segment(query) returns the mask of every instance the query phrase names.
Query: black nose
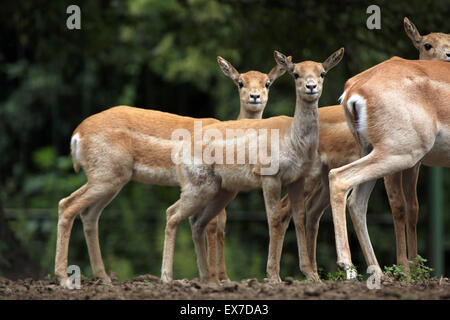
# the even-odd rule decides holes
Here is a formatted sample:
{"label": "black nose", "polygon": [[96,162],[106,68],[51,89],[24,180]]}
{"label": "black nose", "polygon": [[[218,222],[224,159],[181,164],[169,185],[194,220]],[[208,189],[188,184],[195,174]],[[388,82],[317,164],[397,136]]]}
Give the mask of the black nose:
{"label": "black nose", "polygon": [[305,86],[307,87],[307,88],[312,91],[314,89],[318,86],[314,84],[313,86],[313,84],[309,84]]}
{"label": "black nose", "polygon": [[450,57],[450,53],[445,54],[448,56],[446,57]]}
{"label": "black nose", "polygon": [[260,95],[258,94],[250,94],[250,97],[256,100],[256,99],[260,98]]}

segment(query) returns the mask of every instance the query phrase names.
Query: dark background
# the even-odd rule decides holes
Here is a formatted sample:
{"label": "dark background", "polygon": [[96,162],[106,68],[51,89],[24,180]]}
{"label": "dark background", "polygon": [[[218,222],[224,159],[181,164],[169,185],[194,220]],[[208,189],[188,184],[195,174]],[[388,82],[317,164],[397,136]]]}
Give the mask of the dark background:
{"label": "dark background", "polygon": [[[9,277],[42,276],[53,273],[54,263],[58,201],[85,183],[84,173],[73,173],[69,144],[72,131],[86,117],[115,105],[124,104],[197,117],[213,117],[223,120],[235,119],[240,111],[237,88],[219,69],[215,56],[220,55],[229,61],[240,71],[256,70],[267,72],[274,66],[273,49],[292,56],[295,62],[306,60],[322,61],[340,47],[345,46],[345,58],[327,77],[320,105],[336,105],[346,79],[394,55],[412,59],[418,58],[418,53],[403,30],[403,17],[408,16],[423,35],[432,32],[450,32],[448,22],[450,1],[307,1],[243,1],[191,0],[63,1],[2,1],[0,20],[0,275]],[[166,208],[178,198],[179,189],[129,183],[115,200],[105,209],[100,222],[100,241],[107,270],[125,280],[144,273],[160,274]],[[230,204],[226,243],[226,260],[230,277],[235,280],[264,277],[268,243],[268,233],[261,190],[241,194]],[[395,264],[395,244],[393,223],[383,185],[380,181],[371,197],[368,216],[369,230],[375,251],[382,266]],[[174,278],[196,278],[197,270],[189,226],[186,221],[178,233],[174,266]],[[292,77],[285,75],[273,85],[264,117],[293,114],[295,99]],[[422,167],[418,191],[420,204],[419,233],[419,254],[429,257],[429,213],[428,168]],[[334,272],[336,257],[331,215],[327,209],[319,229],[318,263],[325,271]],[[76,219],[72,235],[69,253],[69,264],[78,264],[85,275],[92,275],[80,220]],[[281,275],[303,278],[299,270],[295,234],[292,224],[287,233],[282,259]],[[66,9],[71,3],[81,6],[81,30],[68,30]],[[381,7],[381,30],[368,30],[366,8],[373,3]],[[349,231],[354,262],[362,274],[366,266],[352,227]],[[450,201],[445,197],[445,231],[450,230]],[[444,243],[446,250],[446,275],[450,274],[450,250],[448,236]],[[444,170],[444,196],[450,183],[448,170]]]}

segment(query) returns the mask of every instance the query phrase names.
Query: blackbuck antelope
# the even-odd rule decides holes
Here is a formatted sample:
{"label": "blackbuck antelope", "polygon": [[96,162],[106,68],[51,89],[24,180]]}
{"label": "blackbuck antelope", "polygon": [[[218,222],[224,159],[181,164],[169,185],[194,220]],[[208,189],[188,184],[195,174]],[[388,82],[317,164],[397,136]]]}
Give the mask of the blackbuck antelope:
{"label": "blackbuck antelope", "polygon": [[[267,75],[257,71],[251,71],[241,74],[227,61],[220,56],[217,58],[219,66],[225,75],[229,77],[237,86],[240,99],[240,111],[238,119],[261,119],[263,112],[268,101],[268,95],[270,86],[277,78],[286,72],[277,65]],[[210,268],[211,278],[219,280],[229,280],[226,270],[224,247],[225,235],[226,211],[222,210],[217,217],[211,220],[207,227],[206,231],[208,243],[208,261]],[[287,59],[292,60],[291,55]]]}
{"label": "blackbuck antelope", "polygon": [[[316,246],[319,220],[324,211],[330,205],[328,174],[329,170],[340,167],[361,158],[361,148],[352,137],[346,123],[341,105],[319,109],[319,152],[322,163],[322,183],[315,188],[306,204],[306,227],[308,248],[311,261],[317,272],[316,257]],[[406,271],[410,269],[408,261],[414,259],[417,255],[417,247],[416,228],[418,217],[418,203],[416,189],[420,163],[412,167],[385,177],[384,182],[393,216],[396,238],[397,264],[404,266]],[[419,60],[429,60],[450,61],[450,35],[442,33],[432,33],[421,37],[414,24],[404,17],[404,30],[419,52]],[[353,196],[358,192],[356,188],[349,197],[348,207],[367,265],[377,266],[377,273],[381,271],[369,238],[366,221],[367,202],[359,202],[361,198]],[[290,213],[288,200],[285,196],[283,200],[286,214]],[[348,80],[347,84],[350,85],[357,77]],[[371,68],[360,74],[361,75],[370,72]],[[406,243],[405,227],[407,231],[408,241]],[[281,227],[286,231],[287,225]]]}
{"label": "blackbuck antelope", "polygon": [[[335,231],[338,265],[347,270],[352,264],[347,235],[345,209],[347,192],[352,189],[352,201],[362,204],[356,214],[364,224],[368,199],[375,183],[376,179],[394,174],[403,170],[415,171],[420,162],[430,166],[450,166],[450,111],[449,107],[450,95],[450,62],[407,60],[394,57],[348,80],[345,86],[342,103],[349,126],[362,149],[363,157],[342,167],[331,170],[329,174],[330,196]],[[443,51],[447,56],[444,46],[439,52]]]}
{"label": "blackbuck antelope", "polygon": [[[125,184],[132,180],[144,183],[171,186],[179,186],[175,165],[172,161],[171,153],[175,145],[181,143],[171,139],[173,131],[179,128],[194,132],[194,124],[197,120],[203,126],[220,121],[210,118],[198,119],[157,111],[124,106],[117,106],[89,117],[74,130],[71,141],[71,150],[75,172],[83,168],[87,177],[87,183],[70,195],[59,202],[58,215],[58,226],[55,265],[55,273],[62,286],[70,286],[67,274],[69,240],[74,218],[80,213],[87,244],[93,274],[105,282],[110,282],[102,260],[98,236],[98,220],[103,210],[114,198]],[[267,74],[254,71],[239,74],[233,66],[223,58],[218,57],[218,62],[223,72],[234,80],[240,89],[240,111],[239,118],[261,118],[268,99],[269,86],[286,71],[277,65]],[[226,274],[223,262],[222,274]]]}
{"label": "blackbuck antelope", "polygon": [[[417,255],[417,239],[416,232],[419,209],[416,190],[420,164],[420,160],[415,166],[395,173],[391,175],[386,176],[384,180],[394,220],[394,224],[396,237],[397,257],[397,264],[404,266],[405,270],[409,270],[409,265],[408,260],[413,260]],[[404,28],[406,33],[411,40],[418,51],[420,60],[450,61],[450,35],[442,33],[432,33],[422,36],[414,25],[406,16],[404,19]],[[367,228],[366,222],[367,204],[368,196],[358,196],[357,193],[371,193],[373,186],[367,185],[354,188],[348,200],[350,212],[360,242],[368,265],[375,265],[379,274],[381,270],[372,247]],[[345,87],[351,87],[360,77],[370,74],[375,66],[348,80]],[[407,233],[405,238],[405,228]],[[351,277],[351,273],[347,274]]]}
{"label": "blackbuck antelope", "polygon": [[[282,186],[287,185],[296,229],[300,264],[300,268],[307,277],[317,279],[308,257],[305,238],[304,221],[302,214],[304,179],[318,165],[318,100],[321,94],[325,74],[342,60],[344,52],[342,47],[322,63],[308,61],[295,64],[282,54],[275,50],[274,56],[278,65],[286,70],[295,78],[296,96],[294,118],[282,116],[258,120],[240,120],[223,122],[204,127],[201,140],[186,143],[179,154],[178,174],[182,189],[180,199],[167,210],[167,214],[162,271],[162,281],[172,281],[174,246],[178,226],[186,217],[190,219],[200,278],[206,281],[211,279],[207,261],[204,234],[205,227],[235,196],[240,191],[262,188],[268,217],[270,241],[267,275],[269,279],[280,281],[276,255],[280,253],[277,225],[281,223],[281,203],[280,195]],[[244,150],[244,158],[240,162],[234,150]],[[264,151],[270,154],[270,160],[262,159],[261,155]],[[241,135],[227,134],[231,131],[240,131]],[[194,156],[190,155],[193,148]]]}
{"label": "blackbuck antelope", "polygon": [[[332,169],[340,167],[359,159],[361,155],[360,147],[350,131],[341,105],[322,107],[318,110],[319,121],[319,144],[318,148],[321,164],[321,169],[318,176],[311,175],[307,179],[305,192],[306,228],[306,234],[309,257],[315,272],[317,273],[316,252],[319,223],[321,217],[330,204],[328,173]],[[416,229],[418,210],[416,188],[419,164],[412,168],[386,177],[384,181],[394,221],[396,240],[397,264],[409,269],[408,259],[412,261],[417,255]],[[450,35],[441,33],[432,33],[422,37],[416,28],[408,19],[404,17],[404,29],[419,52],[419,59],[424,60],[440,60],[445,61],[450,59],[447,55],[450,50]],[[351,196],[348,206],[366,261],[368,265],[378,265],[368,234],[364,217],[356,216],[362,210],[358,208],[361,204],[357,202]],[[291,209],[288,195],[282,198],[282,216],[281,223],[277,225],[281,236],[281,244],[276,248],[282,248],[282,242],[291,217]],[[217,231],[224,235],[225,223],[219,223]],[[208,240],[213,231],[209,224],[207,228]],[[408,251],[405,236],[405,223],[408,237]],[[225,214],[221,213],[220,217],[225,221]],[[223,257],[223,252],[218,251],[218,255]],[[220,247],[223,251],[223,242]],[[278,258],[282,254],[276,254]]]}

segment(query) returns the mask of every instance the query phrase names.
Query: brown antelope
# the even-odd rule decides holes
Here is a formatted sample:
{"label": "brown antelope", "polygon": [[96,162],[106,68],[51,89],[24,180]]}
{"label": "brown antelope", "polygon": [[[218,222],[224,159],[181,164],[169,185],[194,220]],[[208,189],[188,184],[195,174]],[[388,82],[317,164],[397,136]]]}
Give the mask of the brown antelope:
{"label": "brown antelope", "polygon": [[[171,151],[178,142],[172,140],[172,132],[177,129],[185,129],[191,132],[194,130],[194,121],[201,121],[203,126],[220,121],[212,118],[197,119],[151,110],[122,106],[117,106],[89,117],[74,130],[71,141],[71,150],[75,172],[83,168],[87,177],[87,183],[70,195],[59,202],[58,215],[58,227],[55,266],[55,273],[62,286],[71,286],[67,274],[67,264],[70,233],[76,215],[80,213],[89,253],[93,274],[105,282],[110,282],[102,260],[98,237],[98,220],[103,210],[114,198],[125,184],[132,180],[145,183],[169,186],[179,186],[175,165],[171,162]],[[241,74],[225,59],[218,57],[218,62],[223,72],[234,80],[239,87],[240,101],[240,111],[239,118],[261,118],[267,102],[270,85],[286,71],[277,65],[267,74],[251,71]]]}
{"label": "brown antelope", "polygon": [[[409,268],[408,258],[410,261],[417,256],[417,244],[416,229],[418,217],[418,204],[416,190],[420,161],[415,166],[385,177],[385,184],[389,199],[394,219],[397,247],[397,263],[404,266],[407,271]],[[442,33],[431,33],[422,37],[416,27],[406,18],[404,18],[404,27],[406,32],[419,52],[419,59],[424,60],[450,61],[450,35]],[[358,237],[363,247],[366,247],[365,254],[368,265],[373,265],[377,266],[378,272],[381,273],[376,257],[372,248],[366,225],[366,221],[367,201],[373,187],[371,184],[366,184],[354,189],[348,200],[351,216],[357,231],[359,226],[361,231]],[[348,80],[345,88],[349,88],[359,79],[370,74],[375,66]],[[405,228],[408,241],[408,250],[406,247]],[[366,194],[366,196],[357,196],[358,193]]]}
{"label": "brown antelope", "polygon": [[[277,78],[286,72],[277,65],[267,75],[257,71],[251,71],[241,74],[227,61],[219,56],[217,59],[220,67],[224,74],[230,78],[236,85],[238,89],[240,100],[240,111],[238,119],[261,119],[264,110],[268,100],[268,90],[271,85]],[[211,277],[218,280],[229,280],[226,270],[224,251],[226,213],[223,209],[216,218],[211,220],[206,229],[208,244],[208,263],[210,267]],[[291,55],[287,59],[292,60]]]}
{"label": "brown antelope", "polygon": [[[322,185],[315,189],[307,203],[306,225],[308,245],[311,260],[316,269],[316,243],[319,220],[323,212],[329,205],[328,171],[334,168],[340,167],[360,158],[360,147],[356,145],[354,141],[350,142],[351,131],[342,128],[336,131],[336,125],[346,123],[343,109],[339,105],[340,112],[332,110],[338,106],[319,109],[319,119],[320,127],[319,152],[323,164],[322,177]],[[396,238],[397,264],[404,266],[405,270],[409,270],[408,260],[414,259],[417,255],[417,249],[416,228],[418,216],[418,203],[416,191],[418,173],[420,162],[412,168],[384,177],[384,182],[393,216]],[[406,33],[411,39],[418,50],[420,60],[431,60],[450,61],[450,35],[441,33],[432,33],[422,37],[415,26],[405,16],[404,21],[404,28]],[[367,263],[378,267],[377,271],[381,272],[368,235],[365,213],[367,209],[367,202],[359,202],[357,197],[350,195],[348,202],[348,208]],[[329,118],[325,115],[334,111],[334,126],[329,126]],[[407,248],[405,234],[405,223],[408,237],[408,251]],[[351,83],[355,78],[347,80]],[[284,204],[288,202],[283,198]]]}
{"label": "brown antelope", "polygon": [[352,265],[350,251],[348,244],[345,215],[346,194],[353,187],[351,201],[361,204],[355,214],[365,225],[366,205],[376,179],[394,174],[403,170],[415,170],[419,162],[432,166],[450,166],[450,121],[448,103],[450,97],[450,46],[439,48],[443,55],[449,56],[448,62],[409,60],[394,57],[350,79],[345,85],[342,103],[350,129],[361,146],[363,154],[362,158],[342,167],[331,170],[329,175],[332,212],[335,231],[338,265],[345,269]]}
{"label": "brown antelope", "polygon": [[[286,72],[277,65],[272,70],[267,76],[257,71],[251,71],[241,74],[227,61],[221,57],[217,57],[220,69],[238,86],[239,98],[241,104],[241,108],[239,113],[238,120],[243,119],[261,119],[264,110],[268,100],[268,91],[266,92],[263,87],[268,89],[274,80]],[[211,277],[220,280],[229,280],[227,273],[225,262],[225,250],[224,246],[225,238],[225,227],[227,216],[224,209],[213,219],[210,222],[206,228],[206,233],[208,241],[208,261]],[[292,57],[287,57],[291,61]]]}
{"label": "brown antelope", "polygon": [[[281,203],[280,195],[282,185],[287,185],[296,229],[300,264],[300,268],[307,277],[317,279],[309,260],[307,252],[302,212],[304,179],[318,165],[318,100],[321,94],[325,74],[342,60],[344,52],[342,47],[322,63],[308,61],[295,64],[282,54],[276,51],[274,55],[276,63],[295,77],[296,97],[295,113],[293,118],[282,116],[258,120],[240,120],[217,123],[204,128],[202,135],[215,133],[214,139],[204,139],[199,142],[187,143],[184,149],[188,149],[200,147],[202,154],[185,158],[179,163],[177,171],[182,188],[180,199],[167,209],[167,219],[161,277],[163,281],[172,281],[172,272],[174,248],[177,229],[182,220],[190,217],[192,232],[200,277],[203,281],[211,279],[207,262],[204,238],[204,230],[209,221],[217,215],[238,192],[262,187],[268,219],[270,239],[267,275],[270,280],[280,281],[278,267],[276,263],[280,259],[276,255],[281,253],[281,248],[275,247],[280,243],[276,225],[281,223]],[[270,170],[276,161],[276,169],[269,173],[265,171],[267,163],[259,158],[253,164],[250,160],[251,155],[255,153],[257,148],[254,143],[268,151],[276,160],[270,159]],[[233,155],[230,162],[223,162],[216,160],[221,157],[226,159],[225,149],[245,150],[245,161],[241,162]],[[214,157],[213,161],[202,159],[205,150],[213,151]],[[242,135],[238,138],[227,135],[227,130],[241,130]],[[271,134],[270,143],[266,140],[268,130]]]}
{"label": "brown antelope", "polygon": [[[419,209],[416,190],[420,164],[420,162],[411,168],[394,174],[385,178],[385,184],[393,214],[397,243],[397,263],[404,266],[409,270],[409,265],[408,260],[412,260],[417,257],[417,240],[416,229]],[[438,33],[431,33],[427,35],[421,36],[414,24],[404,17],[404,29],[418,51],[420,60],[450,61],[450,34]],[[406,230],[408,250],[406,249],[405,228]],[[402,195],[403,190],[404,196]]]}
{"label": "brown antelope", "polygon": [[[318,148],[321,164],[320,177],[309,177],[311,181],[307,184],[310,188],[306,195],[306,234],[309,257],[315,272],[317,272],[316,253],[317,236],[320,218],[330,204],[329,186],[328,177],[329,170],[343,166],[360,158],[360,148],[348,127],[341,104],[336,106],[322,107],[318,110],[319,122],[319,144]],[[417,221],[418,207],[416,188],[419,164],[413,168],[385,177],[384,181],[393,216],[396,235],[397,264],[404,266],[405,270],[409,269],[408,259],[411,260],[417,256],[416,225]],[[424,60],[444,60],[448,58],[445,52],[445,47],[450,48],[449,35],[438,33],[432,33],[426,36],[421,36],[414,25],[406,18],[404,18],[404,27],[407,34],[413,41],[414,45],[419,51],[419,59]],[[355,202],[350,197],[348,206],[357,232],[366,261],[368,265],[378,265],[369,239],[365,221],[355,216],[360,204]],[[289,197],[285,196],[282,200],[282,216],[287,215],[278,226],[282,242],[290,220],[290,208]],[[407,218],[408,251],[406,248],[405,226],[405,210]],[[224,235],[225,223],[220,223],[218,229]],[[208,236],[211,231],[208,224],[207,230]],[[278,247],[283,247],[281,243]]]}

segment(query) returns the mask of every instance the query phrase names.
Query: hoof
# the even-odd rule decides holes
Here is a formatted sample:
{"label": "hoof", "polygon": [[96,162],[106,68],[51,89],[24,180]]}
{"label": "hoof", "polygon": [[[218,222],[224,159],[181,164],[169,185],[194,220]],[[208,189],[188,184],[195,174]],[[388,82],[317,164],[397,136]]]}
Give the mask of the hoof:
{"label": "hoof", "polygon": [[308,274],[306,278],[307,278],[307,280],[315,282],[321,282],[319,275],[316,273],[310,273],[312,274]]}
{"label": "hoof", "polygon": [[220,284],[220,278],[217,276],[211,276],[209,280],[207,279],[203,280],[202,278],[201,281],[204,282],[208,283],[210,282],[212,283],[213,282],[217,284]]}
{"label": "hoof", "polygon": [[104,285],[112,286],[112,279],[111,281],[110,277],[106,276],[108,277],[105,277],[99,278],[99,284],[100,282],[103,286]]}
{"label": "hoof", "polygon": [[164,283],[169,283],[173,280],[172,277],[169,276],[165,273],[164,272],[161,276],[161,281]]}
{"label": "hoof", "polygon": [[218,278],[216,276],[215,278],[209,277],[201,277],[199,281],[199,282],[207,284],[220,284],[220,282]]}
{"label": "hoof", "polygon": [[358,281],[357,277],[357,273],[356,269],[352,267],[348,267],[345,271],[346,271],[346,280],[357,281]]}
{"label": "hoof", "polygon": [[346,273],[346,280],[357,280],[357,274],[358,276],[356,269],[351,263],[339,262],[337,264],[339,268],[345,271]]}
{"label": "hoof", "polygon": [[269,283],[274,283],[272,284],[280,283],[282,282],[281,278],[278,276],[274,276],[272,277],[264,278],[264,282]]}
{"label": "hoof", "polygon": [[230,281],[230,279],[227,274],[220,274],[219,276],[219,280],[222,281]]}

